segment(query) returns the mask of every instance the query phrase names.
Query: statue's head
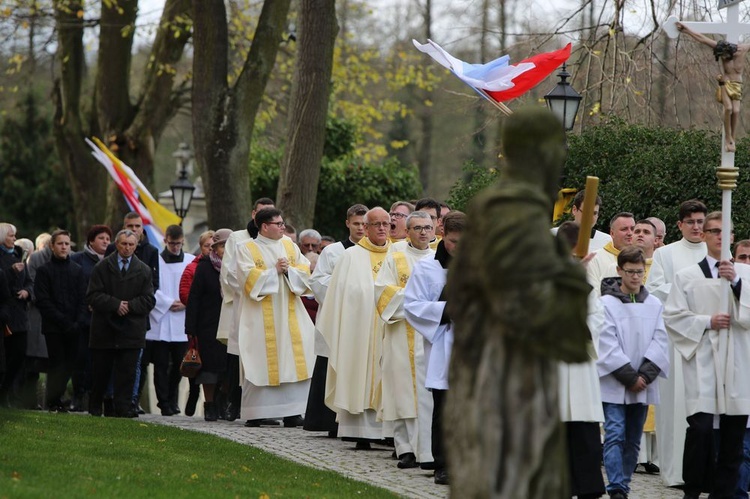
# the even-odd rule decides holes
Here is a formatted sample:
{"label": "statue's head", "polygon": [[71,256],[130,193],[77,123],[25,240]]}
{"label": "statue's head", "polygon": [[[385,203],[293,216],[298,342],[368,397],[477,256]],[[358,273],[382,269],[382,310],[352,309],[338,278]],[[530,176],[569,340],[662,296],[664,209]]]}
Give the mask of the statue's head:
{"label": "statue's head", "polygon": [[713,50],[714,55],[717,62],[720,58],[724,60],[731,60],[736,52],[738,48],[736,44],[730,43],[723,40],[719,40]]}
{"label": "statue's head", "polygon": [[515,112],[506,119],[502,134],[503,151],[508,163],[503,175],[509,178],[535,184],[553,199],[557,196],[559,178],[567,152],[563,124],[554,114],[545,108],[537,107],[529,107]]}

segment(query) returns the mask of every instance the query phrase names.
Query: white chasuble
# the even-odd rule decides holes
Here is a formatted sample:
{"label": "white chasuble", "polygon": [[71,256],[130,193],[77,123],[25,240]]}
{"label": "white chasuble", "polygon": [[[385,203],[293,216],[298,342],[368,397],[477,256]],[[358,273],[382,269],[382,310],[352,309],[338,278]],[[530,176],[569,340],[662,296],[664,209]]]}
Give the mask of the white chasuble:
{"label": "white chasuble", "polygon": [[[242,371],[245,379],[256,386],[276,387],[283,384],[300,382],[311,378],[315,360],[313,348],[314,336],[314,326],[300,299],[301,295],[309,293],[309,262],[290,239],[273,240],[259,235],[257,239],[238,246],[237,259],[237,275],[243,286],[241,311],[238,322],[239,326],[238,342]],[[290,261],[287,276],[276,271],[276,263],[279,258],[286,258]]]}
{"label": "white chasuble", "polygon": [[750,266],[739,264],[734,267],[743,284],[739,301],[730,290],[730,306],[731,324],[729,330],[722,332],[709,329],[710,316],[719,312],[721,279],[706,278],[698,265],[691,266],[677,273],[665,307],[665,322],[676,349],[682,357],[682,363],[687,415],[703,412],[711,414],[744,415],[750,414],[750,341],[750,289],[745,289],[750,283]]}
{"label": "white chasuble", "polygon": [[383,340],[382,371],[382,418],[387,421],[417,417],[418,407],[418,392],[429,395],[424,385],[418,386],[417,377],[424,379],[425,369],[423,339],[406,320],[403,307],[404,289],[409,279],[414,263],[424,257],[432,258],[435,254],[430,248],[419,250],[408,245],[401,251],[392,251],[387,257],[375,281],[375,296],[378,314],[385,323]]}
{"label": "white chasuble", "polygon": [[[325,404],[339,414],[340,423],[342,410],[355,416],[369,410],[376,410],[379,405],[380,393],[380,365],[382,346],[382,322],[378,316],[375,306],[374,280],[382,265],[391,245],[376,246],[365,237],[356,245],[346,250],[338,261],[333,272],[325,299],[317,317],[317,327],[322,334],[330,350],[326,383]],[[343,434],[341,425],[339,435],[344,436],[359,436]]]}

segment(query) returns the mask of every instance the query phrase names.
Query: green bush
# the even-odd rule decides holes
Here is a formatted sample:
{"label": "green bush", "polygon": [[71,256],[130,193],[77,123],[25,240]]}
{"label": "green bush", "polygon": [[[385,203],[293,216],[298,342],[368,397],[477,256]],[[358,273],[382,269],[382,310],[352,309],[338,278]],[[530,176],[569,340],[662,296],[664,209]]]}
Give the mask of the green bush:
{"label": "green bush", "polygon": [[[667,227],[667,243],[681,238],[676,225],[679,203],[694,198],[702,200],[711,211],[721,209],[721,192],[717,186],[716,169],[720,161],[720,134],[714,131],[690,129],[686,130],[628,124],[612,116],[599,125],[588,127],[579,135],[569,135],[569,154],[565,165],[566,187],[583,188],[587,176],[597,176],[600,180],[599,190],[603,203],[597,228],[608,233],[608,222],[613,215],[622,211],[633,212],[637,219],[653,216],[663,219]],[[750,188],[742,173],[750,163],[750,139],[743,137],[738,142],[735,164],[741,171],[738,187],[733,196],[733,218],[737,240],[750,237],[750,212],[746,208],[750,199]],[[474,177],[470,182],[458,181],[452,189],[449,202],[458,209],[464,208],[470,198],[497,178],[497,172],[466,164],[467,175]]]}
{"label": "green bush", "polygon": [[[369,207],[382,206],[387,210],[392,202],[401,199],[413,199],[420,195],[420,187],[417,169],[413,166],[404,166],[394,158],[389,158],[381,164],[370,164],[344,156],[334,160],[324,158],[322,165],[315,210],[314,228],[322,234],[332,236],[338,240],[348,235],[345,225],[346,211],[352,204],[361,203]],[[283,148],[269,149],[262,146],[252,146],[250,171],[252,191],[255,197],[267,196],[274,198],[277,191],[280,165],[283,155]]]}

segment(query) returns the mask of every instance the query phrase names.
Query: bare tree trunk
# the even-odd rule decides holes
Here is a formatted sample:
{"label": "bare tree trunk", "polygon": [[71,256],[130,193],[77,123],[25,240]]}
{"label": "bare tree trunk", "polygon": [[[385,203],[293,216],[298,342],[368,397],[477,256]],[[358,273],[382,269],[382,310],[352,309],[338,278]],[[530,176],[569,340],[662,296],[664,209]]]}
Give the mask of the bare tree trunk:
{"label": "bare tree trunk", "polygon": [[327,116],[335,41],[338,30],[334,0],[301,0],[299,48],[292,86],[290,110],[287,128],[287,141],[285,153],[281,166],[277,198],[278,206],[285,211],[285,218],[298,227],[309,228],[313,226],[316,198],[325,141],[325,127]]}
{"label": "bare tree trunk", "polygon": [[249,219],[252,205],[250,194],[248,160],[255,120],[276,56],[285,26],[290,0],[265,0],[249,53],[234,87],[228,87],[228,58],[229,45],[226,10],[222,0],[193,0],[194,20],[193,103],[193,133],[197,162],[202,172],[210,227],[236,228],[244,226]]}
{"label": "bare tree trunk", "polygon": [[[419,117],[421,125],[421,133],[422,137],[420,146],[417,154],[417,158],[420,180],[423,190],[427,191],[430,185],[430,177],[431,155],[433,127],[433,120],[432,107],[425,103],[433,101],[433,90],[425,90],[421,92],[422,105]],[[431,39],[432,9],[432,0],[425,0],[423,15],[424,33],[425,39]]]}
{"label": "bare tree trunk", "polygon": [[58,32],[58,57],[60,61],[60,76],[55,82],[52,98],[55,107],[53,130],[57,150],[68,176],[72,192],[76,225],[75,232],[79,241],[86,232],[89,226],[103,221],[106,207],[106,175],[103,169],[97,166],[83,140],[86,134],[81,114],[81,85],[85,68],[85,57],[83,43],[83,19],[79,19],[76,14],[83,7],[81,3],[76,4],[68,1],[59,0],[55,5],[55,20]]}
{"label": "bare tree trunk", "polygon": [[[472,152],[471,157],[474,163],[479,166],[484,166],[486,137],[485,133],[487,116],[484,108],[485,104],[484,99],[477,99],[474,112],[474,133],[472,139]],[[483,0],[482,5],[481,22],[479,63],[486,63],[488,58],[488,52],[487,48],[489,23],[489,0]]]}

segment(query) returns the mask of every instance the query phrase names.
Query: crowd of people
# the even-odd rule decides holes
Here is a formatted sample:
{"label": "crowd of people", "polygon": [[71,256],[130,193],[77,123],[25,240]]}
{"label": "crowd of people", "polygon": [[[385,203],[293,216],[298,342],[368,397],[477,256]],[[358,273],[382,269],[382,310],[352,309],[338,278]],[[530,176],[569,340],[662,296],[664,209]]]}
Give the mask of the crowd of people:
{"label": "crowd of people", "polygon": [[[143,219],[136,213],[128,213],[119,232],[101,224],[90,227],[83,250],[73,253],[70,232],[59,229],[35,242],[16,240],[16,227],[0,222],[0,369],[0,404],[60,412],[87,410],[92,416],[137,417],[152,364],[154,412],[203,416],[206,421],[242,419],[247,427],[275,426],[298,427],[354,442],[356,450],[370,449],[373,444],[392,443],[398,468],[433,469],[435,483],[449,484],[441,427],[453,335],[444,292],[448,267],[467,224],[466,216],[431,198],[393,203],[388,210],[356,204],[341,216],[349,236],[338,242],[310,228],[297,233],[269,197],[256,200],[248,225],[239,231],[223,228],[201,234],[196,256],[184,251],[185,236],[180,225],[167,227],[161,252],[144,238]],[[639,465],[661,474],[666,485],[683,486],[686,499],[708,492],[716,498],[746,497],[750,479],[750,388],[747,358],[750,354],[750,293],[741,288],[750,274],[750,239],[735,243],[733,260],[721,260],[721,246],[733,243],[733,234],[722,234],[721,212],[711,212],[698,200],[680,204],[677,224],[683,238],[665,246],[665,223],[654,217],[636,220],[632,213],[620,212],[609,221],[609,234],[592,230],[588,256],[582,259],[590,286],[587,323],[592,337],[589,363],[559,365],[560,415],[566,427],[572,496],[627,498],[633,473]],[[578,238],[585,192],[580,191],[573,201],[572,219],[552,232],[572,249]],[[190,342],[200,351],[202,369],[186,383],[179,369]],[[36,401],[39,372],[47,372],[43,402]],[[602,200],[597,197],[592,222],[596,223]],[[608,485],[600,473],[602,460]]]}
{"label": "crowd of people", "polygon": [[[136,418],[146,407],[166,417],[181,413],[203,416],[206,421],[243,419],[246,427],[275,426],[300,427],[353,441],[357,450],[384,443],[394,445],[398,467],[434,469],[436,483],[448,483],[440,435],[440,409],[446,388],[451,336],[442,292],[449,260],[465,227],[465,216],[430,198],[392,203],[389,210],[356,204],[341,216],[349,236],[339,243],[311,228],[298,232],[286,223],[270,198],[257,199],[246,229],[222,229],[202,233],[195,256],[185,251],[185,236],[180,225],[166,228],[161,252],[145,238],[143,220],[136,212],[127,213],[118,232],[104,225],[91,226],[83,249],[74,253],[70,232],[59,229],[38,240],[36,250],[16,238],[16,226],[0,222],[0,326],[4,332],[0,353],[0,403],[7,407],[41,409],[59,413],[88,411],[93,416]],[[179,369],[190,344],[200,352],[201,370],[187,381]],[[43,399],[36,397],[40,373],[46,373]],[[152,403],[142,398],[148,385]],[[418,283],[411,292],[407,282]]]}

